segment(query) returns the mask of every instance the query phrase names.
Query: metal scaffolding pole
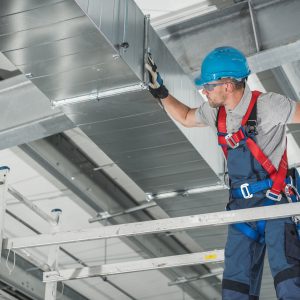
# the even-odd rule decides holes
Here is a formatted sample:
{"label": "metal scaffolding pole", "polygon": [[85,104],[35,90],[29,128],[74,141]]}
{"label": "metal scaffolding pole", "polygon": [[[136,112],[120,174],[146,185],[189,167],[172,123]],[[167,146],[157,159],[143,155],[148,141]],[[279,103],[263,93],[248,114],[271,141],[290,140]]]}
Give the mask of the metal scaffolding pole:
{"label": "metal scaffolding pole", "polygon": [[88,278],[98,276],[104,276],[128,273],[168,268],[202,264],[214,262],[220,262],[224,261],[224,249],[218,250],[203,252],[156,258],[112,264],[81,268],[68,269],[56,271],[44,272],[43,277],[43,281],[47,283],[76,279]]}
{"label": "metal scaffolding pole", "polygon": [[6,202],[7,182],[7,176],[10,170],[7,166],[1,166],[0,169],[0,244],[0,258],[1,260],[2,246],[3,242],[4,226],[4,219],[6,208]]}
{"label": "metal scaffolding pole", "polygon": [[[48,260],[47,262],[50,270],[53,271],[57,270],[58,266],[58,260],[59,246],[57,245],[52,245],[49,250],[48,256]],[[56,299],[57,289],[57,282],[48,282],[47,284],[46,282],[45,293],[45,300],[54,300]],[[62,211],[59,209],[54,209],[52,210],[52,214],[53,218],[57,221],[54,224],[52,223],[51,233],[55,233],[59,231],[59,224],[60,216]]]}
{"label": "metal scaffolding pole", "polygon": [[141,222],[109,226],[98,228],[94,228],[69,231],[25,237],[13,238],[4,239],[4,249],[16,249],[43,246],[57,244],[61,244],[119,237],[174,231],[179,231],[209,226],[225,225],[234,223],[281,218],[300,215],[300,202],[270,206],[244,209],[240,210],[228,211],[180,217]]}

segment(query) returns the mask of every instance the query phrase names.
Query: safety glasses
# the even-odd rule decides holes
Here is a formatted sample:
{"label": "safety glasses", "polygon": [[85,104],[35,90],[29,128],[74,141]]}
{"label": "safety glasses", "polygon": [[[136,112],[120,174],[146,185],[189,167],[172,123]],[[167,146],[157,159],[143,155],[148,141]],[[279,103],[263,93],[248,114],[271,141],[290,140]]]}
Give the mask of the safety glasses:
{"label": "safety glasses", "polygon": [[229,82],[223,82],[221,83],[208,83],[203,85],[203,89],[207,90],[208,91],[212,91],[216,86],[220,86],[225,84]]}

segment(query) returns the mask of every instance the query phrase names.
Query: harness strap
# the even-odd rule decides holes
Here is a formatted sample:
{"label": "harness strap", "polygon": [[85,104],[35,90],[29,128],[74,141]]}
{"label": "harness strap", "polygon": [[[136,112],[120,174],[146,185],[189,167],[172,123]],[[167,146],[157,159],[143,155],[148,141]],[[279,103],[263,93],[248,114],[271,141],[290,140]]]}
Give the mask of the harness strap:
{"label": "harness strap", "polygon": [[267,193],[267,197],[275,201],[281,201],[281,191],[284,190],[285,183],[285,179],[287,172],[288,167],[287,158],[287,153],[286,148],[279,165],[278,170],[277,170],[269,159],[255,142],[244,134],[244,127],[248,120],[260,94],[262,94],[258,91],[253,91],[251,100],[246,113],[243,118],[241,124],[241,128],[237,132],[230,134],[227,133],[226,119],[227,115],[224,107],[220,107],[218,114],[217,120],[218,134],[218,141],[222,148],[226,159],[228,155],[228,146],[233,149],[237,147],[241,141],[245,141],[248,148],[253,156],[261,165],[268,174],[273,181],[273,184],[271,188]]}
{"label": "harness strap", "polygon": [[[221,144],[225,157],[227,158],[228,153],[227,148],[228,146],[232,148],[235,148],[240,145],[238,144],[246,138],[245,134],[243,129],[247,122],[254,109],[256,106],[255,105],[259,96],[262,93],[258,91],[253,91],[251,100],[246,113],[243,118],[241,123],[241,127],[237,132],[229,134],[227,132],[226,120],[227,114],[224,106],[220,107],[218,113],[217,119],[218,137],[218,142],[220,146]],[[256,120],[256,115],[255,118]]]}
{"label": "harness strap", "polygon": [[284,191],[285,181],[286,176],[288,168],[287,157],[287,150],[285,149],[278,168],[278,172],[272,163],[258,146],[252,139],[248,138],[246,141],[246,144],[254,157],[262,166],[269,175],[273,182],[272,188],[269,191],[267,196],[272,199],[274,198],[275,202],[281,199],[275,199],[280,195],[281,191]]}
{"label": "harness strap", "polygon": [[237,224],[233,224],[233,227],[244,234],[249,238],[258,242],[259,242],[261,237],[259,232],[251,227],[251,226],[246,223],[235,223]]}
{"label": "harness strap", "polygon": [[[258,97],[261,93],[257,91],[253,91],[251,100],[246,113],[242,120],[240,129],[237,132],[229,134],[227,132],[226,119],[227,115],[224,107],[220,107],[217,118],[218,141],[227,159],[228,153],[228,147],[233,149],[239,146],[240,142],[245,142],[249,150],[255,159],[260,163],[263,168],[269,175],[272,180],[265,182],[269,186],[271,181],[272,185],[271,189],[267,192],[267,199],[265,199],[264,204],[266,206],[274,204],[275,201],[281,200],[281,191],[284,190],[285,183],[285,179],[287,172],[287,151],[285,150],[277,170],[267,156],[263,152],[253,139],[246,136],[244,128],[250,116],[251,116],[251,122],[254,122],[254,129],[256,124],[256,105]],[[260,243],[264,243],[264,234],[266,223],[265,219],[256,223],[257,228],[253,229],[249,224],[245,223],[233,224],[234,227],[248,237]],[[250,185],[246,184],[241,186],[240,191],[245,198],[250,198],[252,197],[248,189],[246,191],[241,188]],[[255,130],[250,134],[256,134]],[[253,124],[248,125],[253,126]]]}
{"label": "harness strap", "polygon": [[[256,222],[256,229],[252,228],[248,223],[238,223],[232,224],[235,229],[236,229],[245,235],[249,238],[259,243],[263,244],[265,241],[264,235],[265,231],[266,224],[266,220],[260,220]],[[272,205],[275,203],[271,200],[267,198],[264,204],[266,206]],[[300,225],[296,228],[300,230]],[[227,208],[228,210],[228,205]]]}
{"label": "harness strap", "polygon": [[[236,199],[249,199],[253,197],[253,195],[259,192],[272,188],[274,182],[270,179],[266,179],[264,180],[258,181],[247,184],[242,184],[239,188],[235,188],[230,190],[231,194],[232,197]],[[292,184],[292,180],[290,176],[285,179],[285,184],[290,185]],[[293,202],[297,202],[297,199],[294,200],[295,196],[294,194],[290,194],[292,203]]]}

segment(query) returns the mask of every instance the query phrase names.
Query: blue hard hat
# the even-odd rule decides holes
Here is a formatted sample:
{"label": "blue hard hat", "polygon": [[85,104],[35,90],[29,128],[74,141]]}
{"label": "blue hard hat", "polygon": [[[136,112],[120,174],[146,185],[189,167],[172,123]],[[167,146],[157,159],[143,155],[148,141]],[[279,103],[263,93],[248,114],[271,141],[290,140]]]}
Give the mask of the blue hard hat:
{"label": "blue hard hat", "polygon": [[195,84],[198,86],[202,86],[207,83],[224,78],[233,78],[237,80],[240,80],[247,77],[251,72],[248,65],[246,58],[243,53],[236,49],[232,47],[219,47],[210,52],[204,59],[202,63],[201,72],[200,76],[195,79]]}

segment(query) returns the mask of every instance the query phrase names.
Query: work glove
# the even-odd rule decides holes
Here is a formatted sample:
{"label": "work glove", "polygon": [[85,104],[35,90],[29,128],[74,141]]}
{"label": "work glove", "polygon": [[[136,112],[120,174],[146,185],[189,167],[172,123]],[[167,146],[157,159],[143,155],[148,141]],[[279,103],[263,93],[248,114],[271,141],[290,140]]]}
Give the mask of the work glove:
{"label": "work glove", "polygon": [[150,53],[148,53],[147,58],[147,62],[145,66],[148,71],[149,77],[149,90],[152,95],[156,98],[158,99],[162,99],[166,98],[169,94],[167,88],[163,85],[163,81],[160,75],[157,71],[157,67],[152,58]]}

